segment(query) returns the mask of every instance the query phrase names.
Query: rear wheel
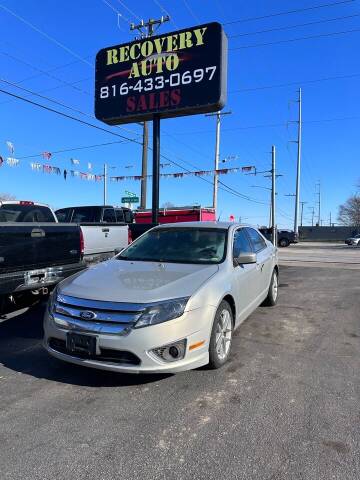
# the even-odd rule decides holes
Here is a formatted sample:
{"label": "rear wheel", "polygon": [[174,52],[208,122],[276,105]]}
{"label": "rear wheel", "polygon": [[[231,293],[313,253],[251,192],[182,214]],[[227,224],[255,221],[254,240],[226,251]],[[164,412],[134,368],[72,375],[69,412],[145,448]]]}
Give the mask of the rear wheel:
{"label": "rear wheel", "polygon": [[279,241],[279,246],[282,247],[288,247],[290,243],[288,239],[284,238],[281,238]]}
{"label": "rear wheel", "polygon": [[233,314],[230,306],[227,301],[222,301],[216,313],[211,335],[209,349],[209,366],[214,369],[220,368],[221,366],[225,364],[229,357],[232,343],[233,323]]}
{"label": "rear wheel", "polygon": [[274,270],[272,276],[269,288],[268,294],[264,302],[263,301],[263,305],[268,306],[272,306],[276,305],[278,297],[278,274],[276,270]]}

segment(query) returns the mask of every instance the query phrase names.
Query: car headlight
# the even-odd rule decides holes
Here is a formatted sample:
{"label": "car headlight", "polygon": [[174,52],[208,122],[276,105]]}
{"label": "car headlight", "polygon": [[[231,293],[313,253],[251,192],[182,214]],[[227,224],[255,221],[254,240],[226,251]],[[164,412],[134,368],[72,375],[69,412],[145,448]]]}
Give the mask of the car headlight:
{"label": "car headlight", "polygon": [[56,286],[49,296],[48,305],[48,312],[51,314],[55,313],[54,312],[54,308],[58,293],[58,287]]}
{"label": "car headlight", "polygon": [[140,328],[161,323],[180,317],[184,312],[187,303],[190,297],[185,297],[187,298],[182,298],[161,302],[147,306],[145,310],[141,315],[134,327],[136,328]]}

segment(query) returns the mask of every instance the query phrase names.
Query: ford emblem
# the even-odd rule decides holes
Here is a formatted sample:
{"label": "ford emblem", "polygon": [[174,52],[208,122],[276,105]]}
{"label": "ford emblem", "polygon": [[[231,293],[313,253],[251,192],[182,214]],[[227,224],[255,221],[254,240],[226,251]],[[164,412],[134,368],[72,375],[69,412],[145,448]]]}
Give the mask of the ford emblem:
{"label": "ford emblem", "polygon": [[94,312],[90,311],[81,311],[80,313],[80,317],[87,320],[93,320],[95,319],[97,315]]}

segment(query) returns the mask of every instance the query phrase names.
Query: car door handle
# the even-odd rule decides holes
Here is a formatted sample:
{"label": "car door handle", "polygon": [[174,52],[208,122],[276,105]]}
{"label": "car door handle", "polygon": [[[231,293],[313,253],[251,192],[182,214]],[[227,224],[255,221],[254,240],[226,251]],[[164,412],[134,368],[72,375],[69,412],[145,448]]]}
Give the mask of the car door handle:
{"label": "car door handle", "polygon": [[109,228],[102,228],[102,232],[107,233],[109,233]]}
{"label": "car door handle", "polygon": [[34,238],[40,238],[45,237],[45,231],[39,228],[33,228],[31,232],[31,237]]}

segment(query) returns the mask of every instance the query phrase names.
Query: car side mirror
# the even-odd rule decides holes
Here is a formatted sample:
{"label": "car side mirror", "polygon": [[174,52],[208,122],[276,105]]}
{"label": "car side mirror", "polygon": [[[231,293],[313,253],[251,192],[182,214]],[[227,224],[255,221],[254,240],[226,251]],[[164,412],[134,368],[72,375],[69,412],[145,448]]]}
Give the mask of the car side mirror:
{"label": "car side mirror", "polygon": [[252,264],[257,262],[257,257],[256,253],[250,252],[252,253],[241,253],[238,257],[234,258],[234,260],[237,265]]}

